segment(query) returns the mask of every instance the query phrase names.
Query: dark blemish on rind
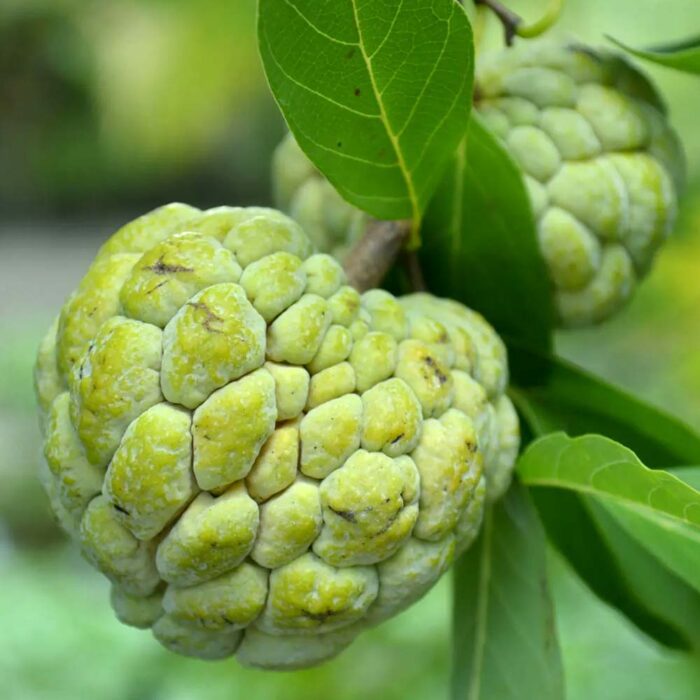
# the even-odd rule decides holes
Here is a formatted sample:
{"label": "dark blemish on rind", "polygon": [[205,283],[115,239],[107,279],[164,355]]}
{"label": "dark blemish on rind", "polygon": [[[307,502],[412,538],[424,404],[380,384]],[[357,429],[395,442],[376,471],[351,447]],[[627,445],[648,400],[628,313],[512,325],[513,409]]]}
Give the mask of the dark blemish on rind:
{"label": "dark blemish on rind", "polygon": [[153,293],[158,289],[169,282],[168,281],[167,279],[162,281],[154,287],[147,292],[146,295],[149,295]]}
{"label": "dark blemish on rind", "polygon": [[144,267],[143,269],[151,271],[158,275],[168,274],[182,272],[193,272],[194,268],[189,268],[181,265],[164,263],[163,256],[162,254],[161,256],[153,265]]}
{"label": "dark blemish on rind", "polygon": [[203,325],[208,332],[222,334],[223,331],[211,327],[211,323],[217,321],[223,323],[224,319],[213,312],[207,305],[202,302],[188,302],[188,305],[194,308],[202,311],[207,315]]}
{"label": "dark blemish on rind", "polygon": [[358,86],[356,89],[355,87],[354,94],[356,96],[360,96],[361,92],[360,88]]}
{"label": "dark blemish on rind", "polygon": [[354,511],[337,510],[330,506],[329,505],[329,509],[340,517],[349,522],[354,523],[356,522],[356,515]]}
{"label": "dark blemish on rind", "polygon": [[441,384],[443,384],[447,381],[447,377],[439,368],[433,357],[429,355],[425,357],[425,363],[433,370],[436,377]]}
{"label": "dark blemish on rind", "polygon": [[382,535],[386,533],[392,526],[398,518],[402,511],[403,507],[403,502],[398,508],[395,513],[391,516],[380,530],[372,535],[372,537],[377,537]]}
{"label": "dark blemish on rind", "polygon": [[304,616],[314,621],[322,623],[335,614],[334,611],[328,610],[318,613],[314,613],[306,609],[302,609],[301,612]]}

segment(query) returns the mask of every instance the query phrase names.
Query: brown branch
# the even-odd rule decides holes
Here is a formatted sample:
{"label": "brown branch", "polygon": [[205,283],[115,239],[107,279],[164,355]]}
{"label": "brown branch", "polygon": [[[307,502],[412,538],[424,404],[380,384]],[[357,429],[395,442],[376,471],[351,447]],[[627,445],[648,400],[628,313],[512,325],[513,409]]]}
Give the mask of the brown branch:
{"label": "brown branch", "polygon": [[418,255],[415,251],[406,251],[402,256],[402,263],[406,272],[411,290],[414,292],[427,292],[427,287]]}
{"label": "brown branch", "polygon": [[507,46],[511,46],[516,35],[518,27],[522,22],[522,18],[503,5],[499,0],[474,0],[476,5],[481,5],[490,9],[498,18],[503,26],[505,38],[505,42]]}
{"label": "brown branch", "polygon": [[392,266],[408,238],[411,228],[411,222],[407,220],[389,221],[381,221],[373,220],[368,226],[364,234],[347,254],[344,261],[344,267],[349,283],[361,292],[377,287]]}

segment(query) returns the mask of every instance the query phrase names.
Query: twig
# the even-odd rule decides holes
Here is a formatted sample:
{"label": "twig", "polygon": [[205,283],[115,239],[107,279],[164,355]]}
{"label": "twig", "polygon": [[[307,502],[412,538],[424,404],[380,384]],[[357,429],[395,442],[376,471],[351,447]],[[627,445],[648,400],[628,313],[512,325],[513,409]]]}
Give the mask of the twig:
{"label": "twig", "polygon": [[364,234],[345,257],[344,267],[349,283],[361,292],[378,286],[398,256],[410,234],[411,222],[407,220],[389,221],[375,221],[370,223]]}
{"label": "twig", "polygon": [[496,15],[503,25],[506,46],[511,46],[516,35],[519,26],[522,22],[522,18],[503,5],[499,0],[474,0],[476,5],[482,5],[490,9]]}
{"label": "twig", "polygon": [[406,251],[402,256],[402,262],[407,275],[412,292],[424,292],[428,290],[418,256],[415,251]]}
{"label": "twig", "polygon": [[532,38],[539,36],[546,31],[557,21],[563,10],[564,0],[549,0],[549,4],[544,14],[536,21],[529,24],[524,23],[523,19],[505,6],[498,0],[474,0],[475,5],[480,5],[491,10],[498,18],[503,25],[506,45],[511,46],[515,37]]}

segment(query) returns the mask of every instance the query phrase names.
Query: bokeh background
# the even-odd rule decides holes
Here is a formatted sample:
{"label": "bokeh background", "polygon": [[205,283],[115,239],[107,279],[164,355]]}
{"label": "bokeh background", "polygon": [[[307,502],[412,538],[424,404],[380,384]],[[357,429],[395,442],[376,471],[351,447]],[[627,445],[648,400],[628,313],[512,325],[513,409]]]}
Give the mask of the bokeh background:
{"label": "bokeh background", "polygon": [[[449,671],[450,580],[447,576],[418,606],[363,637],[333,663],[318,669],[283,675],[241,669],[234,661],[207,663],[180,658],[161,649],[149,634],[121,626],[110,613],[105,582],[86,565],[55,528],[35,476],[40,447],[32,393],[32,360],[41,335],[98,247],[118,225],[165,201],[180,200],[200,206],[269,203],[269,155],[285,129],[267,88],[256,51],[253,0],[1,0],[0,17],[0,696],[6,700],[116,699],[120,700],[257,699],[371,698],[417,700],[446,697]],[[700,427],[700,81],[665,69],[647,67],[664,92],[688,154],[689,178],[678,228],[649,279],[626,310],[602,329],[560,335],[560,352]],[[700,695],[700,669],[637,633],[613,611],[597,601],[556,556],[551,559],[570,700],[696,700]],[[645,46],[685,37],[700,31],[700,3],[693,0],[569,0],[557,32],[601,45],[608,33],[633,45]],[[547,0],[507,2],[527,18],[535,18]],[[614,697],[606,688],[612,675],[619,678]],[[679,691],[669,690],[668,678],[683,679]],[[486,41],[499,41],[499,27],[492,26]]]}

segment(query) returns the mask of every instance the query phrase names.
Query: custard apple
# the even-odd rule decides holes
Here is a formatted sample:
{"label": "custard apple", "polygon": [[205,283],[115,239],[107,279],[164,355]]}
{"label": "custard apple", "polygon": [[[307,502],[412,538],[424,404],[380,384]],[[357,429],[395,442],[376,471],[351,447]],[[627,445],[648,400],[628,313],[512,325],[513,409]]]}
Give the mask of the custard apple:
{"label": "custard apple", "polygon": [[338,653],[361,631],[399,612],[425,593],[478,533],[485,502],[498,497],[507,487],[519,446],[518,419],[506,394],[507,368],[504,344],[482,317],[457,303],[422,294],[397,299],[381,289],[360,294],[346,283],[344,271],[332,256],[316,252],[298,223],[272,209],[223,207],[202,212],[183,204],[169,204],[127,224],[107,241],[40,346],[36,368],[36,388],[42,419],[46,465],[43,478],[57,520],[79,543],[85,558],[112,581],[112,606],[121,622],[151,630],[165,648],[186,655],[215,660],[235,654],[241,664],[286,670],[316,664]]}
{"label": "custard apple", "polygon": [[[535,42],[521,44],[478,59],[474,104],[486,124],[500,138],[521,167],[537,223],[540,247],[549,271],[559,325],[569,327],[590,325],[609,318],[630,298],[638,281],[648,272],[655,253],[672,230],[684,174],[684,158],[678,139],[666,120],[664,106],[648,79],[620,57],[578,46],[561,46]],[[343,200],[303,154],[291,135],[287,135],[276,151],[273,168],[276,204],[313,233],[318,247],[341,258],[366,227],[368,217]]]}
{"label": "custard apple", "polygon": [[275,150],[272,161],[273,198],[276,206],[287,213],[302,226],[318,251],[328,253],[342,261],[355,242],[362,236],[370,219],[369,215],[347,202],[315,167],[303,152],[291,133],[287,133]]}
{"label": "custard apple", "polygon": [[619,56],[574,45],[568,46],[526,42],[479,59],[474,98],[479,113],[494,133],[499,136],[522,169],[538,227],[539,245],[549,270],[559,322],[564,326],[581,326],[602,321],[618,310],[630,297],[638,281],[647,273],[655,254],[673,228],[685,162],[676,135],[666,120],[664,106],[648,79]]}

